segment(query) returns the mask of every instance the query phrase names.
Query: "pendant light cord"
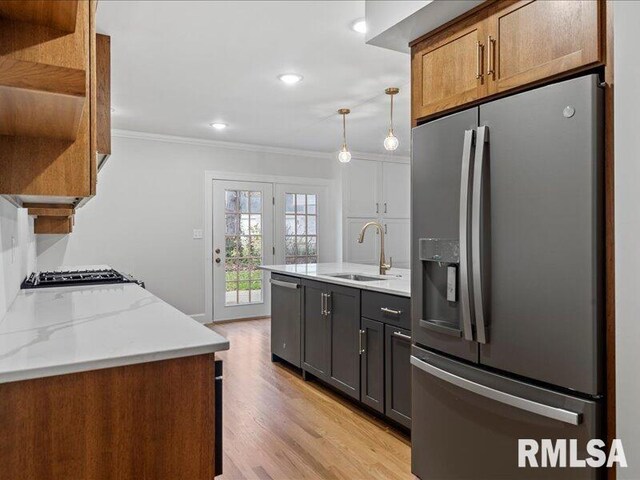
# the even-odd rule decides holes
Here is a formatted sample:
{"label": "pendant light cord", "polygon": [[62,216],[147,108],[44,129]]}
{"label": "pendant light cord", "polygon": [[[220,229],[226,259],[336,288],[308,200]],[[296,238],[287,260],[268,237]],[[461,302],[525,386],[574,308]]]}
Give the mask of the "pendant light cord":
{"label": "pendant light cord", "polygon": [[390,114],[390,131],[393,132],[393,101],[394,95],[390,95],[391,99]]}
{"label": "pendant light cord", "polygon": [[343,118],[343,146],[347,147],[346,146],[346,114],[344,113],[342,114]]}

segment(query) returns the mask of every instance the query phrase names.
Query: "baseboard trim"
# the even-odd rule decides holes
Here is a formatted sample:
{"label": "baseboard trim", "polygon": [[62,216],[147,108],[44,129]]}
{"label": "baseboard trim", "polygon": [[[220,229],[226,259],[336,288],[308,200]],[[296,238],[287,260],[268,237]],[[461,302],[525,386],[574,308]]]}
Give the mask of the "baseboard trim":
{"label": "baseboard trim", "polygon": [[200,314],[195,314],[189,315],[191,318],[199,322],[199,323],[206,324],[205,313],[198,313]]}
{"label": "baseboard trim", "polygon": [[234,319],[219,320],[215,320],[212,322],[207,325],[215,325],[231,323],[258,320],[269,319],[270,317],[268,314],[267,316],[263,316],[249,317]]}

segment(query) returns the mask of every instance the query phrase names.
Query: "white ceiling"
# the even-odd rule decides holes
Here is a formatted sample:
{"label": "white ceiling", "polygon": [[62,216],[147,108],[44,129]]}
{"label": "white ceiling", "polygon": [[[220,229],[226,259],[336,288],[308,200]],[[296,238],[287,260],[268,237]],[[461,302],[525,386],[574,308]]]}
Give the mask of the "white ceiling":
{"label": "white ceiling", "polygon": [[[347,140],[352,151],[384,154],[382,143],[388,127],[389,99],[384,93],[385,87],[398,86],[402,90],[395,98],[395,128],[401,144],[395,155],[408,155],[410,130],[410,60],[408,55],[364,44],[364,36],[349,29],[351,21],[364,16],[364,1],[99,1],[97,17],[98,31],[112,36],[112,82],[113,128],[244,143],[329,152],[338,150],[341,140],[341,119],[336,112],[341,107],[352,108],[352,113],[347,118]],[[301,73],[305,80],[294,86],[284,85],[276,76],[287,72]],[[226,122],[229,126],[225,131],[215,131],[207,125],[215,121]]]}

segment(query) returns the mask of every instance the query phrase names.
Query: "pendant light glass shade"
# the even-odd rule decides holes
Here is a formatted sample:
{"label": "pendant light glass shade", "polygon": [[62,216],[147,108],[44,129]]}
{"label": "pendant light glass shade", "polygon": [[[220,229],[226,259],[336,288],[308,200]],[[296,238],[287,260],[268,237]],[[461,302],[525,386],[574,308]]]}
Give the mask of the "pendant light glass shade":
{"label": "pendant light glass shade", "polygon": [[351,154],[348,149],[346,141],[346,115],[350,113],[349,109],[344,108],[337,111],[343,118],[343,141],[342,146],[338,154],[338,160],[342,163],[346,163],[350,162],[351,158]]}
{"label": "pendant light glass shade", "polygon": [[385,93],[390,96],[390,127],[387,136],[384,141],[384,148],[388,151],[393,151],[397,149],[399,145],[399,142],[393,131],[393,96],[399,92],[399,88],[391,87],[385,90]]}
{"label": "pendant light glass shade", "polygon": [[346,145],[343,145],[338,155],[338,160],[342,163],[346,163],[350,162],[351,158],[351,154],[347,149]]}
{"label": "pendant light glass shade", "polygon": [[399,140],[394,136],[393,131],[394,130],[390,129],[388,134],[384,141],[384,148],[389,151],[393,151],[397,149],[399,145]]}

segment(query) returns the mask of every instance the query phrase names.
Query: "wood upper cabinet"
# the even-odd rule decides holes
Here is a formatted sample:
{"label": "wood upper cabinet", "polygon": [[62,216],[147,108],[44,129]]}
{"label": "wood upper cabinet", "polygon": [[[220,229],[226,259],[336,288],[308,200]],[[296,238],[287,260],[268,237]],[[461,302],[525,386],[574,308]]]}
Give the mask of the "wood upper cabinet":
{"label": "wood upper cabinet", "polygon": [[487,62],[490,93],[497,93],[597,63],[603,60],[600,45],[599,11],[601,3],[593,0],[579,1],[529,1],[517,2],[508,7],[493,12],[487,20],[488,37],[487,44]]}
{"label": "wood upper cabinet", "polygon": [[[17,204],[53,204],[77,207],[96,194],[97,169],[110,152],[110,40],[108,36],[95,34],[96,0],[0,0],[0,173],[0,194],[12,196]],[[32,208],[30,214],[37,216],[35,233],[70,233],[74,217],[66,219],[59,215],[36,214]]]}
{"label": "wood upper cabinet", "polygon": [[412,114],[414,118],[420,118],[476,100],[487,94],[487,83],[483,73],[484,47],[486,36],[486,22],[473,18],[429,38],[412,48]]}
{"label": "wood upper cabinet", "polygon": [[96,86],[95,90],[96,96],[96,118],[95,122],[96,128],[96,140],[97,170],[100,170],[111,153],[111,46],[111,40],[110,36],[100,34],[96,34],[96,52],[95,56]]}
{"label": "wood upper cabinet", "polygon": [[504,0],[492,2],[426,37],[412,46],[412,116],[414,124],[424,118],[493,96],[603,64],[604,60],[601,21],[604,10],[602,0],[523,0],[519,1]]}

